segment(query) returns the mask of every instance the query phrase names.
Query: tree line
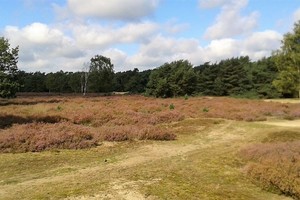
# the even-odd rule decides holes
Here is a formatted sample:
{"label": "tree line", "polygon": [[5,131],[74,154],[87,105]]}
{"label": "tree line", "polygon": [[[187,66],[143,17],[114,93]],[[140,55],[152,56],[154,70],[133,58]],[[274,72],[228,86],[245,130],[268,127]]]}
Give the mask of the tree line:
{"label": "tree line", "polygon": [[174,97],[188,95],[233,96],[254,98],[300,97],[300,21],[295,23],[293,31],[284,35],[281,48],[274,52],[272,56],[255,61],[251,61],[248,56],[244,56],[226,59],[213,63],[207,62],[198,66],[194,66],[187,60],[180,60],[167,63],[152,70],[148,70],[140,72],[137,68],[123,72],[114,72],[114,66],[111,62],[110,58],[100,55],[95,55],[89,62],[84,64],[82,71],[76,72],[66,72],[62,71],[49,73],[20,71],[17,69],[18,51],[18,47],[11,49],[8,40],[4,38],[0,38],[0,97],[13,97],[17,91],[21,92],[80,93],[84,94],[91,93],[129,92],[134,94],[141,93],[157,97]]}
{"label": "tree line", "polygon": [[86,71],[76,72],[66,72],[62,71],[47,73],[38,72],[30,73],[22,71],[18,71],[15,77],[20,87],[19,92],[39,92],[62,93],[99,93],[122,92],[128,92],[134,94],[144,94],[159,97],[174,97],[188,95],[234,96],[239,96],[259,98],[277,98],[281,95],[292,96],[292,94],[281,94],[275,87],[273,82],[279,74],[272,57],[266,58],[253,62],[247,56],[234,58],[223,60],[217,63],[204,63],[203,65],[193,66],[188,60],[180,60],[165,64],[155,69],[140,72],[137,68],[128,71],[115,73],[109,58],[97,55],[92,58],[89,66]]}

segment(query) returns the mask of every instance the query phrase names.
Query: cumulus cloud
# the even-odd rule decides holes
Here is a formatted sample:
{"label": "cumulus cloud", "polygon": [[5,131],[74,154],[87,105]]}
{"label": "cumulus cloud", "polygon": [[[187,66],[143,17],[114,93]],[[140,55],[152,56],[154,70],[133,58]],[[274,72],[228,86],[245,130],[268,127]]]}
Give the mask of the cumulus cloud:
{"label": "cumulus cloud", "polygon": [[82,25],[74,24],[70,26],[76,41],[80,46],[84,47],[95,48],[93,47],[100,48],[105,48],[116,44],[125,43],[140,43],[149,39],[154,34],[158,31],[159,25],[149,22],[142,23],[129,23],[122,27],[103,26],[92,24],[80,24]]}
{"label": "cumulus cloud", "polygon": [[252,34],[247,38],[243,41],[242,52],[241,50],[241,55],[248,55],[252,58],[256,60],[266,56],[270,56],[271,52],[279,48],[280,48],[281,42],[283,36],[279,33],[275,31],[271,30],[265,30],[267,31],[260,32],[256,32]]}
{"label": "cumulus cloud", "polygon": [[133,66],[152,67],[156,67],[166,62],[170,62],[174,60],[187,59],[188,55],[192,53],[198,49],[198,41],[195,39],[179,39],[158,35],[152,39],[148,44],[142,44],[137,54],[129,57],[127,62]]}
{"label": "cumulus cloud", "polygon": [[34,23],[20,29],[20,28],[12,26],[7,26],[4,31],[4,36],[10,39],[10,43],[14,46],[19,46],[20,48],[19,57],[20,55],[20,65],[27,69],[39,71],[38,70],[46,71],[59,70],[54,68],[64,64],[64,67],[68,67],[68,62],[60,62],[65,61],[72,59],[76,59],[84,56],[86,54],[81,50],[79,49],[70,37],[65,36],[63,32],[55,28],[52,28],[45,24],[39,23]]}
{"label": "cumulus cloud", "polygon": [[244,56],[248,55],[252,60],[257,60],[263,57],[271,56],[272,51],[280,47],[280,40],[282,39],[282,35],[277,32],[269,30],[260,32],[256,32],[243,39],[231,39],[229,38],[212,40],[209,44],[202,47],[197,39],[180,39],[165,37],[160,35],[154,38],[151,42],[142,45],[137,54],[127,57],[126,62],[131,66],[143,66],[143,69],[158,67],[159,66],[166,62],[182,59],[188,59],[192,64],[197,65],[206,62],[217,62],[221,60],[233,57]]}
{"label": "cumulus cloud", "polygon": [[102,54],[102,55],[111,59],[111,61],[114,65],[115,72],[116,71],[125,71],[131,69],[132,66],[128,66],[127,60],[128,56],[126,53],[116,48],[112,48],[105,50]]}
{"label": "cumulus cloud", "polygon": [[119,20],[136,20],[152,14],[155,9],[159,4],[159,0],[111,0],[107,1],[101,0],[89,0],[88,2],[85,0],[68,0],[67,6],[69,10],[73,13],[78,16],[87,17],[92,17],[108,19]]}
{"label": "cumulus cloud", "polygon": [[259,16],[258,12],[253,12],[249,15],[247,16],[243,16],[241,12],[241,10],[247,6],[248,2],[248,0],[232,0],[230,1],[226,1],[229,3],[224,4],[222,7],[221,13],[217,16],[215,23],[206,30],[205,35],[204,35],[206,39],[218,39],[232,37],[239,35],[243,35],[243,34],[251,32],[257,25],[258,16]]}

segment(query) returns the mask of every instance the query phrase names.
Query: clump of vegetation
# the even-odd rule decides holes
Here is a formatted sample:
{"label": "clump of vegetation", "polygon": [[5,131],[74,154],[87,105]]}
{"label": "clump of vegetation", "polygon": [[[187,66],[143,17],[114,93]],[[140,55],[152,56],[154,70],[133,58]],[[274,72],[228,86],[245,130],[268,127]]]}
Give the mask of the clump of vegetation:
{"label": "clump of vegetation", "polygon": [[[245,167],[245,172],[254,182],[258,184],[263,188],[271,191],[280,193],[285,195],[290,196],[296,199],[300,199],[300,179],[299,175],[300,163],[300,141],[281,142],[271,143],[257,144],[250,146],[244,149],[240,152],[242,156],[248,163]],[[276,133],[273,138],[275,141],[280,139]]]}
{"label": "clump of vegetation", "polygon": [[56,124],[34,123],[23,125],[16,125],[9,129],[3,131],[0,135],[0,152],[38,152],[46,150],[57,149],[77,149],[88,148],[96,146],[97,144],[93,134],[92,135],[87,127],[82,127],[66,122]]}
{"label": "clump of vegetation", "polygon": [[175,108],[174,104],[172,102],[169,106],[170,111],[171,110],[174,110]]}
{"label": "clump of vegetation", "polygon": [[203,110],[201,111],[205,112],[209,112],[209,109],[207,108],[203,108]]}

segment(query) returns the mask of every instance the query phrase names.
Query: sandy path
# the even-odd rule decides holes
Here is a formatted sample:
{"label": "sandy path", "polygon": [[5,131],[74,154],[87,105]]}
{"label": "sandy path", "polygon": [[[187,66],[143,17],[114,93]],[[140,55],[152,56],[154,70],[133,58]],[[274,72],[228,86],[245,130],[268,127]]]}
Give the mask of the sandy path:
{"label": "sandy path", "polygon": [[279,121],[269,121],[261,122],[259,123],[270,125],[276,126],[287,127],[299,127],[300,129],[300,120],[294,120],[290,121],[286,120],[285,121],[281,120]]}

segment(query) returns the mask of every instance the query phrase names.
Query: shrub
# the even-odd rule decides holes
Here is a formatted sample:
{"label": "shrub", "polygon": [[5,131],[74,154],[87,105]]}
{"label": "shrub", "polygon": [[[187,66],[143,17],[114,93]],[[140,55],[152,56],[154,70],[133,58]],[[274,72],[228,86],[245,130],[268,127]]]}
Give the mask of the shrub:
{"label": "shrub", "polygon": [[159,129],[148,129],[150,130],[146,130],[141,134],[140,134],[138,139],[141,140],[163,140],[165,141],[174,140],[176,139],[176,135],[167,131],[166,131]]}
{"label": "shrub", "polygon": [[209,112],[209,109],[207,108],[203,108],[203,110],[201,111],[205,112]]}
{"label": "shrub", "polygon": [[171,110],[174,110],[175,108],[174,104],[172,102],[169,106],[170,111]]}

